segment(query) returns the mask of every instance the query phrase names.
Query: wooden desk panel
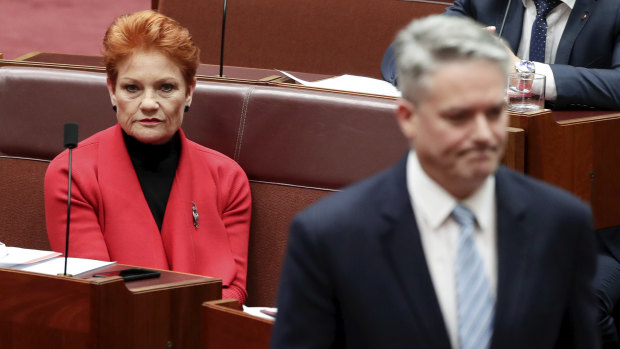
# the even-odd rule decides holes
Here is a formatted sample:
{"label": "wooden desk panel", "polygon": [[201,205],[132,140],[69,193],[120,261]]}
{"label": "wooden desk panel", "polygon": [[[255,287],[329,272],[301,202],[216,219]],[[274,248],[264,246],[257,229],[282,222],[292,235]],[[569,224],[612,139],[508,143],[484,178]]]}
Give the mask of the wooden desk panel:
{"label": "wooden desk panel", "polygon": [[[78,66],[100,67],[104,67],[103,56],[92,56],[68,54],[44,52],[31,52],[16,59],[16,61],[33,62],[47,63]],[[251,68],[230,66],[224,66],[223,71],[224,77],[228,78],[250,80],[259,80],[277,82],[286,82],[290,83],[295,82],[277,71],[272,69]],[[219,77],[219,66],[214,64],[200,64],[197,71],[197,76],[214,77]],[[289,72],[302,80],[311,81],[315,81],[333,77],[330,75],[296,72]]]}
{"label": "wooden desk panel", "polygon": [[244,313],[241,309],[240,305],[235,301],[227,300],[218,300],[203,303],[202,314],[203,327],[202,348],[206,349],[235,348],[252,349],[268,349],[270,341],[274,321],[265,319]]}
{"label": "wooden desk panel", "polygon": [[[380,78],[380,65],[384,52],[400,30],[414,18],[441,13],[449,6],[450,1],[438,1],[416,0],[409,1],[391,0],[300,0],[245,0],[227,2],[224,62],[228,65],[297,71],[334,75],[352,74]],[[201,62],[217,64],[220,60],[223,0],[204,1],[200,0],[158,0],[158,11],[177,20],[191,32],[195,43],[201,48]]]}
{"label": "wooden desk panel", "polygon": [[620,225],[620,113],[606,121],[597,122],[593,126],[592,134],[593,142],[593,149],[592,153],[593,169],[591,177],[592,184],[591,195],[591,202],[596,214],[595,217],[595,223],[601,228]]}
{"label": "wooden desk panel", "polygon": [[[91,278],[51,276],[0,268],[0,347],[21,349],[36,348],[165,348],[198,348],[200,344],[200,306],[202,302],[221,298],[221,281],[217,279],[162,270],[161,278],[125,283],[120,277],[100,278]],[[124,265],[113,265],[99,271],[122,269]]]}
{"label": "wooden desk panel", "polygon": [[620,225],[620,214],[617,209],[620,205],[620,147],[620,114],[607,111],[575,111],[567,112],[545,110],[537,112],[510,115],[510,126],[523,128],[525,132],[525,173],[568,190],[592,205],[596,229]]}

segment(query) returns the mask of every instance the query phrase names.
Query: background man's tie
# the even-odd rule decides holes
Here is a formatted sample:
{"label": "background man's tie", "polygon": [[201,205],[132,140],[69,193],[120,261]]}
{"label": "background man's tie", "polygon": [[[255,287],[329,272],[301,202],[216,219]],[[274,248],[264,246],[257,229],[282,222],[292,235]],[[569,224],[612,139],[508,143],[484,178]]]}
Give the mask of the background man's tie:
{"label": "background man's tie", "polygon": [[550,11],[559,5],[563,1],[557,0],[533,0],[537,10],[537,14],[532,26],[532,29],[530,43],[530,49],[529,60],[538,62],[545,63],[545,53],[547,29],[547,23],[546,18]]}
{"label": "background man's tie", "polygon": [[459,340],[461,349],[482,349],[489,348],[491,336],[494,311],[494,302],[491,296],[489,284],[484,268],[483,262],[474,242],[475,217],[471,211],[462,205],[457,205],[452,214],[459,226],[461,231],[458,241],[456,263],[455,267]]}

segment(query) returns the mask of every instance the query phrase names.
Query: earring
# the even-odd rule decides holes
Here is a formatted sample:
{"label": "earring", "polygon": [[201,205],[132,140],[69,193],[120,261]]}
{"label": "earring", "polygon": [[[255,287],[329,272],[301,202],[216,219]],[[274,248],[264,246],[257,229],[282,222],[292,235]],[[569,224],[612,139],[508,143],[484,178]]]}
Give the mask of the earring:
{"label": "earring", "polygon": [[117,106],[115,105],[113,105],[112,108],[116,113],[117,110]]}
{"label": "earring", "polygon": [[184,109],[184,112],[188,112],[190,110],[190,106],[188,105],[186,105]]}

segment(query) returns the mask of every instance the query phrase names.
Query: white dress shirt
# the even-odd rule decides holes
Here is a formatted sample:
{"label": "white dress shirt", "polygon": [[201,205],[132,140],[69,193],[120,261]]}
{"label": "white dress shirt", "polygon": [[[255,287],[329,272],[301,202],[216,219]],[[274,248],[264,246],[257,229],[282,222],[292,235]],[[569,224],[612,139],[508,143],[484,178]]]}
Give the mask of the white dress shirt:
{"label": "white dress shirt", "polygon": [[457,304],[455,286],[455,270],[454,266],[457,252],[457,244],[460,228],[450,215],[458,202],[470,209],[476,217],[475,242],[483,261],[491,290],[492,297],[496,300],[497,278],[497,253],[496,240],[497,232],[496,219],[495,176],[490,176],[478,190],[465,200],[458,201],[427,175],[422,168],[413,149],[408,155],[406,172],[408,192],[410,196],[427,264],[450,340],[453,348],[459,348],[458,331]]}
{"label": "white dress shirt", "polygon": [[[549,65],[555,62],[556,55],[560,40],[575,2],[575,0],[562,0],[562,2],[547,15],[547,35],[545,49],[545,63],[535,62],[535,71],[546,76],[546,83],[545,98],[552,101],[557,98],[557,90],[553,74]],[[532,27],[534,21],[537,13],[535,4],[533,0],[522,0],[525,10],[523,21],[521,40],[517,54],[521,59],[528,60],[529,58],[530,43]]]}

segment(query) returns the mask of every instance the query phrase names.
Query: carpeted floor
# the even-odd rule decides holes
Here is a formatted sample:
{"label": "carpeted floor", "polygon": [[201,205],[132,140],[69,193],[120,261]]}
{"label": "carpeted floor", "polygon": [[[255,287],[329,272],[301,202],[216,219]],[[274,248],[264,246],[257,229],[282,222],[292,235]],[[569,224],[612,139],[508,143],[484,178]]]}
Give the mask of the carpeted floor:
{"label": "carpeted floor", "polygon": [[0,0],[0,53],[4,54],[4,59],[13,59],[33,51],[80,54],[85,55],[100,55],[101,49],[101,41],[106,29],[116,16],[126,13],[151,8],[151,0]]}

